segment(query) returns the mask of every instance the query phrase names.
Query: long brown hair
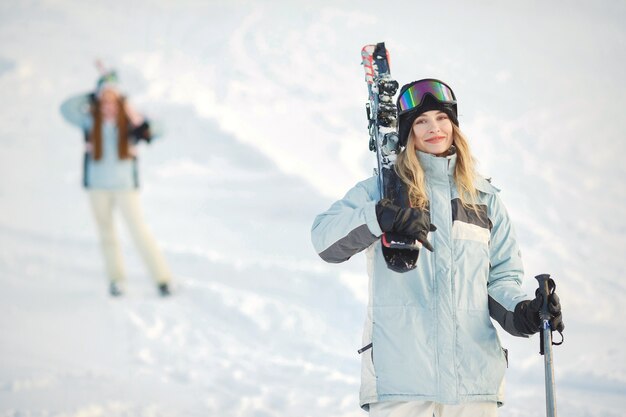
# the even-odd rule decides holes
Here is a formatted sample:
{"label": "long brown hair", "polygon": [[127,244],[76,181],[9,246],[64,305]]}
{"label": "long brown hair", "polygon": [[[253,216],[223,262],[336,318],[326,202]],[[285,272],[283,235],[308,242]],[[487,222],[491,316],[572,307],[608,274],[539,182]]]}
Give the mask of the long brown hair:
{"label": "long brown hair", "polygon": [[[403,151],[399,153],[394,166],[397,174],[407,186],[409,193],[409,199],[412,206],[421,209],[426,209],[428,206],[428,198],[426,192],[424,171],[418,160],[415,148],[414,135],[411,131],[409,135],[406,147]],[[467,139],[456,125],[452,124],[454,137],[453,144],[456,148],[457,159],[454,174],[455,183],[456,183],[462,205],[475,211],[474,205],[477,201],[478,194],[474,184],[474,179],[476,175],[475,166],[475,162],[470,151]]]}
{"label": "long brown hair", "polygon": [[[128,159],[132,158],[129,150],[130,146],[128,136],[129,120],[124,110],[124,97],[120,96],[117,98],[118,110],[116,123],[118,131],[118,157],[121,159]],[[95,160],[100,160],[103,154],[102,137],[102,125],[103,119],[100,107],[100,103],[97,98],[93,103],[91,109],[93,120],[93,126],[89,136],[89,139],[92,146],[92,158]]]}

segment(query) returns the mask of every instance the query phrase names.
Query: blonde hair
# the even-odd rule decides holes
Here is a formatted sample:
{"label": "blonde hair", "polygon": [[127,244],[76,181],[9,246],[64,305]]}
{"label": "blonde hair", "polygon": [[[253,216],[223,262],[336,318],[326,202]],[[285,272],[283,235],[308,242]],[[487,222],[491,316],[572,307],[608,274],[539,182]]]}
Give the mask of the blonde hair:
{"label": "blonde hair", "polygon": [[[415,141],[413,132],[410,132],[408,139],[407,144],[403,151],[399,153],[394,166],[395,171],[408,188],[409,198],[412,207],[423,209],[428,208],[428,198],[426,192],[424,171],[418,159],[415,147]],[[467,139],[458,127],[452,123],[453,131],[453,144],[456,148],[457,159],[454,174],[454,178],[462,205],[467,208],[477,211],[475,205],[478,200],[478,193],[474,185],[474,179],[476,174],[474,157],[472,157]]]}

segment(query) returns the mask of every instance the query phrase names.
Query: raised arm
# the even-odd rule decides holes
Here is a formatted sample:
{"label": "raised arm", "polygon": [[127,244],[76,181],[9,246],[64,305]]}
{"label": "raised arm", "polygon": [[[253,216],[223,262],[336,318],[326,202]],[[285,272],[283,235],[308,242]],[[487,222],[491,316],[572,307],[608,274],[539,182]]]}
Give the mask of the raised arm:
{"label": "raised arm", "polygon": [[67,99],[61,104],[60,111],[65,120],[74,125],[83,129],[89,128],[92,117],[90,111],[90,94],[87,93],[74,96]]}
{"label": "raised arm", "polygon": [[377,200],[372,196],[372,190],[376,185],[376,177],[358,184],[347,193],[344,198],[336,202],[325,212],[317,216],[313,224],[311,232],[312,242],[317,252],[326,262],[337,263],[345,261],[355,254],[365,249],[378,239],[383,234],[378,223],[375,208]]}
{"label": "raised arm", "polygon": [[128,99],[124,99],[124,110],[131,124],[135,128],[141,126],[145,120],[144,116],[137,112],[135,108],[129,103]]}

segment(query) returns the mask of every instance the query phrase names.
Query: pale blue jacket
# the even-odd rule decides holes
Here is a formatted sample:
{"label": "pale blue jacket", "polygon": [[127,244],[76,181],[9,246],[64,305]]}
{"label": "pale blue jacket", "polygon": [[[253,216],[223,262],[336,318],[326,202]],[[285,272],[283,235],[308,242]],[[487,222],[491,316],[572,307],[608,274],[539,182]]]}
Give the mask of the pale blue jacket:
{"label": "pale blue jacket", "polygon": [[461,206],[453,175],[457,155],[438,157],[418,152],[418,157],[426,175],[426,185],[431,211],[431,221],[438,229],[428,235],[435,251],[420,250],[417,268],[405,273],[396,273],[388,268],[382,255],[380,237],[382,233],[376,217],[375,206],[380,197],[376,176],[360,182],[325,212],[316,217],[312,229],[312,241],[319,255],[328,262],[342,262],[365,248],[370,292],[363,343],[360,403],[366,410],[372,402],[421,400],[449,404],[457,404],[476,401],[503,402],[503,382],[507,359],[489,314],[513,335],[522,336],[513,326],[513,311],[518,302],[528,298],[521,288],[523,272],[521,257],[512,225],[495,187],[481,177],[474,183],[479,192],[479,210],[487,216],[479,216]]}
{"label": "pale blue jacket", "polygon": [[[89,189],[118,190],[126,190],[139,188],[139,179],[137,158],[122,159],[118,158],[118,130],[116,124],[103,122],[102,127],[103,150],[101,159],[97,161],[92,158],[90,153],[85,153],[83,168],[83,185]],[[63,116],[68,122],[80,128],[84,133],[86,139],[93,126],[93,120],[90,110],[90,104],[89,94],[83,94],[71,97],[63,102],[60,109]]]}

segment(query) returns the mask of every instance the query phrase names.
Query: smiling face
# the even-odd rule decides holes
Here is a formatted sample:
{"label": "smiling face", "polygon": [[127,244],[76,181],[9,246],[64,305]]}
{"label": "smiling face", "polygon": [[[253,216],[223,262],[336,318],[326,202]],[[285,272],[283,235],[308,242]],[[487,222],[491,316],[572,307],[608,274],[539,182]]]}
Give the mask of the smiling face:
{"label": "smiling face", "polygon": [[446,113],[438,110],[431,110],[423,113],[414,120],[410,135],[412,136],[414,143],[416,149],[423,152],[439,156],[445,154],[453,143],[453,129],[451,121]]}

